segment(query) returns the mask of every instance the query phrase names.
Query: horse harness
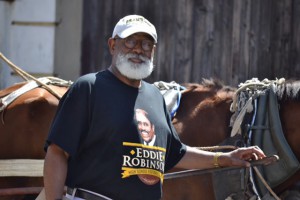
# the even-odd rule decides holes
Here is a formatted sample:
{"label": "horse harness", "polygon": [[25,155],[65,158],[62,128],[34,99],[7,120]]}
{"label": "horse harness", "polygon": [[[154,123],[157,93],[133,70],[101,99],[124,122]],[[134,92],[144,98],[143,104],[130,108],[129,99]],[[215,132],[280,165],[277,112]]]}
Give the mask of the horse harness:
{"label": "horse harness", "polygon": [[[231,106],[231,111],[234,113],[231,119],[231,124],[232,128],[231,137],[235,137],[239,134],[245,146],[257,145],[268,155],[279,154],[280,160],[275,165],[255,167],[251,168],[248,175],[254,192],[259,198],[265,199],[270,198],[269,191],[275,199],[279,199],[271,189],[272,187],[276,187],[299,170],[300,166],[299,162],[295,156],[285,138],[281,125],[276,94],[277,86],[284,83],[285,79],[282,79],[271,81],[267,79],[260,81],[255,78],[239,85],[239,88],[233,98],[233,102]],[[260,177],[262,181],[258,181]]]}
{"label": "horse harness", "polygon": [[[58,78],[52,77],[41,77],[43,78],[38,78],[37,81],[33,80],[29,81],[24,85],[18,89],[5,96],[1,98],[0,99],[0,112],[2,112],[2,122],[4,125],[3,113],[5,112],[3,112],[7,107],[9,105],[14,101],[20,96],[25,93],[31,90],[42,86],[49,85],[54,85],[68,87],[73,83],[70,81],[66,81]],[[52,94],[55,93],[53,90],[51,92],[51,88],[47,87],[43,87],[46,89]],[[59,97],[56,95],[55,96],[59,99],[62,97]]]}
{"label": "horse harness", "polygon": [[157,87],[162,95],[163,95],[166,105],[171,117],[173,118],[175,116],[176,112],[179,107],[181,99],[181,94],[185,89],[186,88],[182,86],[174,81],[173,81],[169,83],[161,81],[157,81],[159,82],[154,82],[153,85]]}

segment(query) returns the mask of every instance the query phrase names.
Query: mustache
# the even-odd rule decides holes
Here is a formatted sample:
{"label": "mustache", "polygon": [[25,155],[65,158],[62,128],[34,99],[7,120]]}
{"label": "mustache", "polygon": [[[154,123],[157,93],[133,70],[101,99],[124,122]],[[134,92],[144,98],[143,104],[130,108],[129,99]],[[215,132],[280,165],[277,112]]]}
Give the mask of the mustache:
{"label": "mustache", "polygon": [[150,61],[150,59],[145,56],[137,54],[131,53],[129,53],[123,56],[128,59],[130,58],[139,59],[145,62],[148,61]]}

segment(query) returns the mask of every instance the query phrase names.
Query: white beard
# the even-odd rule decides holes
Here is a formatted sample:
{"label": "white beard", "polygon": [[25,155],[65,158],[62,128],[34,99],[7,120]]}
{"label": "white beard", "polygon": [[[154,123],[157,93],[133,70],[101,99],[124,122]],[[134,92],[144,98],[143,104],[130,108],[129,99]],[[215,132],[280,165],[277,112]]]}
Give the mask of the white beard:
{"label": "white beard", "polygon": [[[154,68],[153,61],[153,57],[150,59],[144,56],[130,53],[129,54],[125,54],[119,53],[117,56],[116,62],[116,66],[120,73],[124,76],[130,79],[137,80],[141,80],[148,77],[152,72]],[[137,58],[141,59],[144,63],[134,63],[128,60],[131,58]]]}

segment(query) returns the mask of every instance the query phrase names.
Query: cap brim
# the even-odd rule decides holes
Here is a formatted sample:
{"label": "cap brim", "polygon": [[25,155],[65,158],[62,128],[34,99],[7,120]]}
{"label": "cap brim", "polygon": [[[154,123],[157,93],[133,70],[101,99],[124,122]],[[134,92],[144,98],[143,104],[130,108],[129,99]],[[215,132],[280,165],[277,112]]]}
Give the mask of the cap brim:
{"label": "cap brim", "polygon": [[148,27],[143,26],[139,26],[139,27],[134,26],[129,28],[128,28],[125,30],[120,34],[118,34],[119,37],[124,38],[125,38],[133,34],[141,32],[141,33],[145,33],[149,35],[154,39],[154,40],[156,44],[157,40],[155,33],[154,34],[151,30],[150,31]]}

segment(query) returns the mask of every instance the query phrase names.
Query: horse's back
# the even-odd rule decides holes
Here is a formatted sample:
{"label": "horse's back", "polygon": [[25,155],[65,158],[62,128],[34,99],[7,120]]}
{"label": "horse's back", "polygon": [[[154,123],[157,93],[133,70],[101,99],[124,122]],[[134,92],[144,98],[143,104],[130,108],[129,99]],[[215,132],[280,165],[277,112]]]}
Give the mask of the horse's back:
{"label": "horse's back", "polygon": [[[0,143],[0,162],[4,159],[44,159],[45,155],[44,149],[44,145],[52,120],[54,117],[58,104],[59,100],[45,89],[39,87],[28,91],[18,97],[3,110],[0,113],[0,134],[1,138]],[[0,189],[9,188],[40,187],[43,187],[43,177],[22,177],[19,176],[15,177],[0,177]],[[0,98],[3,98],[22,87],[25,83],[20,83],[0,91]],[[66,92],[68,88],[64,87],[49,85],[49,87],[62,96]],[[1,199],[20,199],[24,199],[24,195],[14,195],[6,197],[1,196]]]}
{"label": "horse's back", "polygon": [[[58,99],[51,94],[46,90],[42,88],[36,88],[21,95],[6,108],[1,113],[0,131],[1,135],[0,146],[0,159],[15,159],[19,158],[40,159],[44,158],[43,144],[47,135],[58,104]],[[51,86],[53,89],[59,91],[62,95],[67,89],[55,86]]]}

